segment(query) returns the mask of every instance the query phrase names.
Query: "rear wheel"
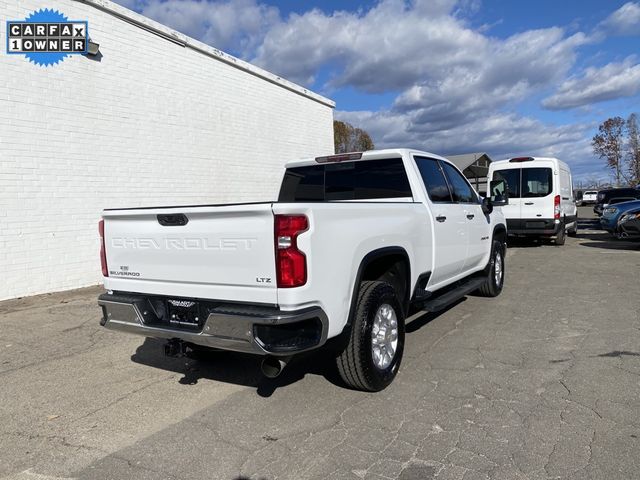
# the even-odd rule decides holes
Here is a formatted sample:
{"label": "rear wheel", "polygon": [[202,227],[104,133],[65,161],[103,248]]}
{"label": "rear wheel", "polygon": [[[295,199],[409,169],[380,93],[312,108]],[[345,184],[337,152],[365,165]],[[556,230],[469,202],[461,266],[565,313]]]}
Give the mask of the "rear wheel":
{"label": "rear wheel", "polygon": [[337,366],[341,377],[346,384],[355,389],[367,391],[380,391],[387,387],[394,379],[401,363],[404,346],[404,315],[395,291],[389,283],[378,281],[365,281],[360,284],[357,304],[348,342],[344,349],[337,357]]}
{"label": "rear wheel", "polygon": [[505,251],[505,244],[498,240],[493,240],[491,255],[487,271],[488,269],[487,277],[484,284],[476,291],[480,296],[491,297],[498,296],[501,292],[503,287],[504,281]]}
{"label": "rear wheel", "polygon": [[572,237],[576,237],[578,233],[578,222],[577,217],[575,221],[573,227],[567,231],[568,236]]}

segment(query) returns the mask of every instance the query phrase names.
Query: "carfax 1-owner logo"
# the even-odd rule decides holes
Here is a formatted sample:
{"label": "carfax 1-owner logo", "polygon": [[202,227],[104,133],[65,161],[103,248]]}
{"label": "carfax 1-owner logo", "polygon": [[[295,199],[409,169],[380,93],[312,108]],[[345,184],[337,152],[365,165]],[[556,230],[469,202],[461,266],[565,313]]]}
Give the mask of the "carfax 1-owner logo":
{"label": "carfax 1-owner logo", "polygon": [[25,55],[27,59],[37,65],[44,66],[54,65],[63,60],[69,55],[76,54],[86,54],[88,46],[88,21],[70,20],[63,14],[52,9],[42,9],[32,13],[24,20],[7,20],[7,53]]}

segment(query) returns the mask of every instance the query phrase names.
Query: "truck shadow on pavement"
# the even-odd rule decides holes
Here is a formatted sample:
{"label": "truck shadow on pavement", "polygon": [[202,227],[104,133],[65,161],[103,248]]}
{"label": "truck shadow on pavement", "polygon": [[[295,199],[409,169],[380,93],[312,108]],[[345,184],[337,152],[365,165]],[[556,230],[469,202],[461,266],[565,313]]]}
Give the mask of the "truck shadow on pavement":
{"label": "truck shadow on pavement", "polygon": [[[324,348],[296,355],[277,378],[270,379],[263,376],[260,367],[262,357],[230,351],[216,351],[198,352],[195,357],[168,357],[164,355],[164,341],[147,337],[131,357],[132,362],[172,372],[182,375],[178,382],[185,386],[197,384],[201,380],[211,380],[256,388],[256,393],[262,397],[269,397],[279,388],[285,387],[301,380],[308,374],[321,376],[331,383],[342,388],[348,388],[340,379],[331,349]],[[465,301],[466,296],[436,313],[417,311],[407,318],[406,329],[407,335],[415,332],[452,308]]]}
{"label": "truck shadow on pavement", "polygon": [[262,357],[234,352],[222,351],[198,352],[197,357],[193,358],[183,357],[179,358],[165,357],[163,349],[164,341],[147,338],[131,357],[132,362],[177,373],[183,375],[178,381],[181,385],[195,385],[201,380],[211,380],[256,388],[256,393],[263,397],[269,397],[279,388],[295,383],[309,374],[322,376],[329,381],[337,386],[344,387],[339,377],[329,352],[322,349],[295,356],[277,378],[270,379],[263,376],[260,369]]}

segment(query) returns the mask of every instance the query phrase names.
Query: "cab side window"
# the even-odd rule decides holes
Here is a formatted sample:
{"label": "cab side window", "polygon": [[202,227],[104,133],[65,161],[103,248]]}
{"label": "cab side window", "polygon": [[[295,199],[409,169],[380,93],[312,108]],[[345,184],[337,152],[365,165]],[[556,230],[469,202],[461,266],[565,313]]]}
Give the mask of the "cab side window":
{"label": "cab side window", "polygon": [[429,196],[432,202],[441,203],[451,203],[453,200],[443,172],[438,161],[433,159],[422,157],[415,157],[415,161]]}
{"label": "cab side window", "polygon": [[447,162],[441,162],[443,169],[452,188],[454,201],[460,203],[478,203],[478,197],[473,189],[459,171]]}

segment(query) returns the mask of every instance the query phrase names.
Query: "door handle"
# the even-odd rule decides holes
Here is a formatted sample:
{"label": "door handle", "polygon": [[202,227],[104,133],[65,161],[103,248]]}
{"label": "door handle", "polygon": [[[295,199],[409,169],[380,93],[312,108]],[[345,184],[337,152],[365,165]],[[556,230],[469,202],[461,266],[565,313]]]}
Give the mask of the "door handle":
{"label": "door handle", "polygon": [[526,202],[523,204],[528,205],[534,205],[534,202]]}
{"label": "door handle", "polygon": [[473,214],[468,214],[466,215],[467,219],[471,220],[476,216]]}
{"label": "door handle", "polygon": [[436,216],[436,220],[441,223],[445,221],[447,217],[442,215],[438,215],[440,216]]}

